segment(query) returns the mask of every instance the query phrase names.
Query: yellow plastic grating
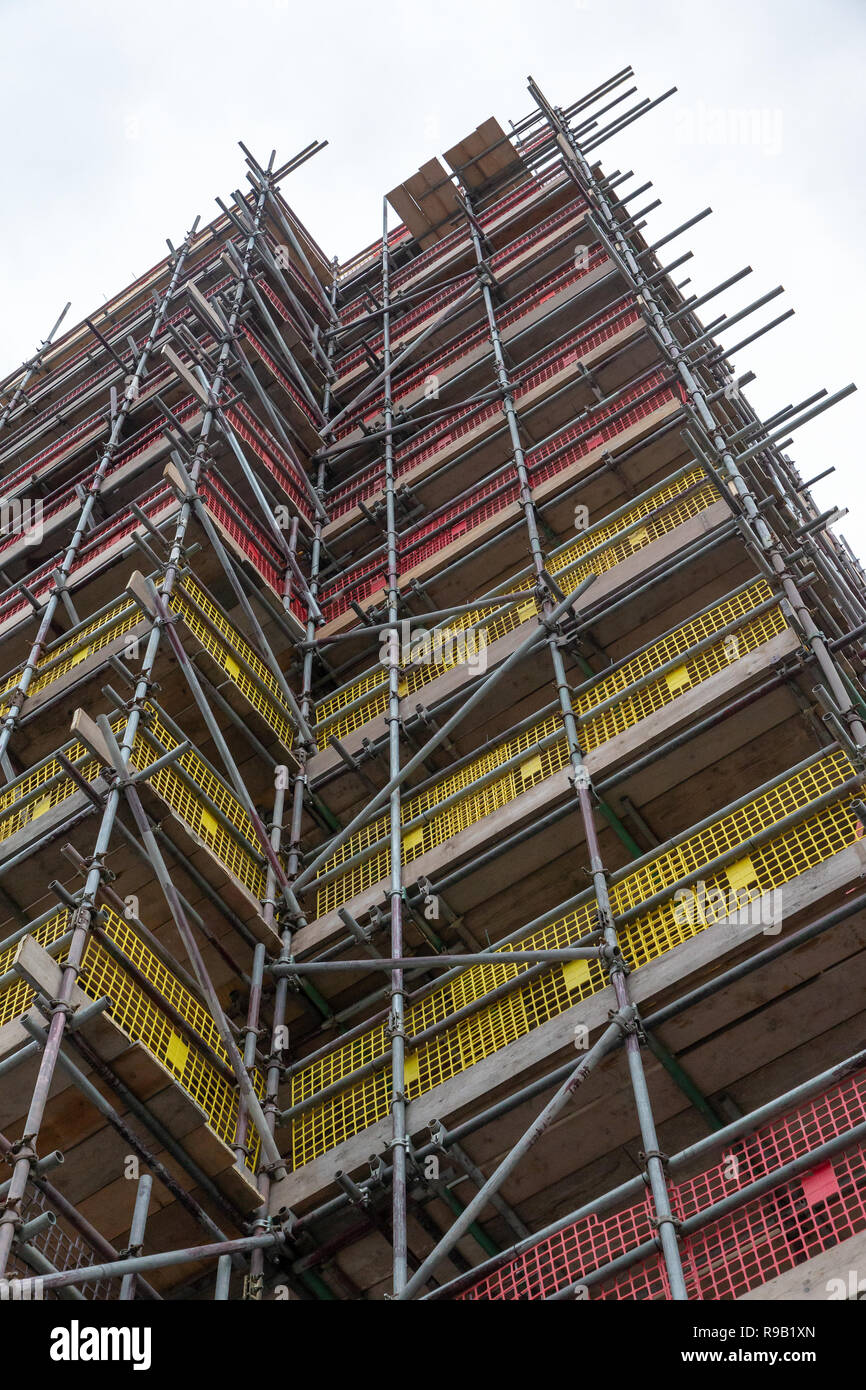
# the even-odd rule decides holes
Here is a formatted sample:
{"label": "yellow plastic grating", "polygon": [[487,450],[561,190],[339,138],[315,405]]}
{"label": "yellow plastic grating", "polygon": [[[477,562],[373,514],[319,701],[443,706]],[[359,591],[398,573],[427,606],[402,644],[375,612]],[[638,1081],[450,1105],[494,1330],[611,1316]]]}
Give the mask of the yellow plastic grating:
{"label": "yellow plastic grating", "polygon": [[[406,1089],[410,1101],[504,1047],[603,988],[607,978],[596,961],[552,967],[528,983],[414,1049],[411,1038],[530,968],[530,962],[508,962],[510,949],[566,948],[577,944],[597,927],[596,904],[590,900],[513,945],[501,948],[502,964],[475,965],[407,1009],[407,1031],[417,1064],[417,1076]],[[730,906],[733,891],[740,905],[762,898],[855,842],[863,834],[844,797],[809,816],[706,878],[706,906],[688,914],[672,898],[641,914],[619,933],[620,945],[628,965],[635,970],[671,950],[727,914],[715,913],[716,889]],[[853,777],[853,768],[841,751],[824,757],[665,852],[611,885],[611,903],[618,916],[730,849]],[[385,1117],[390,1107],[390,1072],[384,1067],[292,1120],[292,1160],[296,1169]],[[386,1053],[389,1041],[384,1025],[378,1025],[297,1072],[291,1082],[291,1104],[296,1104]]]}
{"label": "yellow plastic grating", "polygon": [[[717,501],[719,493],[706,481],[702,469],[695,468],[666,484],[610,522],[604,522],[584,533],[574,544],[559,552],[549,563],[550,573],[558,574],[574,565],[561,587],[570,594],[589,573],[604,574],[654,540],[670,532]],[[509,583],[509,592],[527,590],[527,600],[504,613],[500,607],[483,607],[460,616],[441,634],[447,657],[441,662],[411,667],[406,673],[406,696],[416,692],[462,660],[459,642],[454,642],[449,654],[446,640],[449,633],[456,635],[470,628],[485,632],[490,645],[537,614],[532,578],[526,577]],[[320,743],[342,738],[384,712],[387,706],[387,675],[384,669],[367,673],[356,682],[319,702],[316,707],[316,725]],[[645,526],[628,533],[643,517],[650,518]],[[583,565],[574,562],[596,551]],[[359,701],[350,711],[345,708]]]}
{"label": "yellow plastic grating", "polygon": [[[251,646],[191,576],[186,576],[173,591],[167,606],[182,618],[190,632],[224,671],[249,704],[260,714],[288,750],[294,745],[294,726],[276,680]],[[79,628],[38,664],[28,692],[32,698],[87,658],[142,622],[142,613],[131,595],[100,617]],[[22,673],[20,668],[3,680],[0,695],[17,687]],[[257,682],[249,678],[251,670],[269,694],[264,693]],[[10,707],[0,703],[0,717]],[[94,637],[90,636],[98,629],[103,629]]]}
{"label": "yellow plastic grating", "polygon": [[[260,846],[253,825],[238,798],[209,768],[193,748],[178,759],[178,764],[201,792],[199,796],[170,764],[148,778],[149,785],[184,825],[203,843],[218,861],[260,901],[266,890],[266,876],[260,861]],[[11,836],[42,813],[73,795],[77,791],[74,781],[65,775],[55,756],[34,769],[0,796],[0,843]],[[144,770],[165,752],[177,747],[177,740],[161,721],[155,706],[147,705],[147,732],[137,734],[129,764],[137,770]],[[77,764],[80,774],[92,783],[100,774],[99,760],[89,757],[82,743],[74,743],[63,749],[68,759]],[[14,809],[18,801],[45,785],[46,794]],[[235,831],[231,835],[211,809],[217,807]],[[126,725],[123,715],[111,723],[116,734]]]}
{"label": "yellow plastic grating", "polygon": [[[65,641],[54,648],[37,665],[27,693],[32,697],[52,684],[85,659],[140,623],[143,619],[136,603],[131,598],[121,601],[106,613],[82,627],[78,627]],[[3,681],[0,695],[17,686],[23,673],[18,669]],[[0,717],[9,709],[8,705],[0,703]],[[97,636],[90,636],[100,628]]]}
{"label": "yellow plastic grating", "polygon": [[[190,632],[226,674],[246,700],[261,716],[287,749],[293,747],[294,727],[278,684],[269,669],[242,635],[217,607],[209,596],[188,574],[170,596],[169,608],[180,615]],[[253,673],[258,680],[251,680],[249,672]],[[267,694],[262,691],[260,684],[266,688]]]}
{"label": "yellow plastic grating", "polygon": [[[657,641],[608,676],[603,676],[574,698],[575,713],[584,721],[578,735],[584,752],[591,751],[674,701],[679,695],[710,678],[742,656],[772,639],[787,626],[780,609],[774,606],[749,622],[748,612],[772,598],[769,587],[763,579]],[[562,728],[559,713],[547,716],[515,737],[505,740],[424,791],[403,801],[400,814],[405,824],[465,788],[468,794],[404,836],[402,861],[405,865],[513,800],[532,785],[555,774],[569,762],[566,735],[484,787],[471,791],[479,778]],[[384,814],[351,836],[322,867],[323,876],[371,846],[380,846],[344,874],[322,884],[317,895],[316,916],[325,915],[389,875],[388,818]],[[590,711],[634,683],[742,617],[744,624],[731,635],[695,654],[675,669],[683,674],[673,683],[669,674],[647,683],[593,717]]]}
{"label": "yellow plastic grating", "polygon": [[[95,938],[88,940],[78,984],[91,999],[110,998],[109,1014],[131,1041],[140,1042],[171,1072],[186,1093],[200,1106],[214,1132],[229,1146],[235,1141],[238,1104],[236,1088],[195,1044],[197,1036],[228,1066],[228,1059],[213,1018],[117,913],[103,905],[104,931],[127,958],[190,1027],[190,1035],[181,1035],[175,1025]],[[0,1026],[22,1015],[33,1003],[34,991],[23,980],[13,983],[0,993]],[[69,930],[67,909],[61,909],[32,933],[34,939],[46,949]],[[246,1165],[255,1172],[261,1142],[254,1129],[250,1128]],[[0,955],[0,975],[10,968],[17,944]],[[264,1093],[264,1076],[254,1069],[250,1076],[260,1098]],[[67,957],[64,949],[55,958],[61,962]]]}
{"label": "yellow plastic grating", "polygon": [[[0,842],[5,841],[39,816],[73,795],[77,789],[71,778],[67,777],[56,757],[51,756],[0,794]],[[89,755],[83,744],[74,740],[62,749],[68,760],[75,764],[80,775],[90,783],[97,779],[101,769],[98,760]],[[31,797],[24,805],[18,804],[42,786],[46,789],[44,795],[35,800]],[[111,724],[116,734],[124,727],[125,719],[119,716]]]}
{"label": "yellow plastic grating", "polygon": [[[260,844],[252,823],[239,800],[229,788],[212,773],[195,749],[190,748],[176,762],[204,795],[198,797],[178,774],[174,764],[166,765],[147,779],[150,786],[172,811],[205,845],[219,862],[260,901],[266,892],[266,875],[259,861]],[[156,709],[148,705],[147,740],[139,734],[134,745],[130,764],[141,771],[162,754],[178,746],[178,741],[163,724]],[[210,808],[217,807],[236,832],[232,836]],[[156,750],[148,746],[151,739],[157,746]]]}

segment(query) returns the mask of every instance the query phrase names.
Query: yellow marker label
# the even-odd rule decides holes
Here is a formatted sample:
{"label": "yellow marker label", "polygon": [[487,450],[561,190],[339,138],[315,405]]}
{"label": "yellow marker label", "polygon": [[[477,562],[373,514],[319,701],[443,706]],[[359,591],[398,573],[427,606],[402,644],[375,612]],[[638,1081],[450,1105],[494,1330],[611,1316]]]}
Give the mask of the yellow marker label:
{"label": "yellow marker label", "polygon": [[628,539],[633,550],[640,548],[649,543],[650,539],[649,530],[645,527],[640,527],[629,533]]}
{"label": "yellow marker label", "polygon": [[240,673],[240,665],[230,656],[224,653],[224,663],[225,669],[231,680],[235,680]]}
{"label": "yellow marker label", "polygon": [[49,810],[51,806],[51,799],[50,795],[46,795],[33,803],[31,814],[31,820],[34,820]]}
{"label": "yellow marker label", "polygon": [[691,677],[685,664],[682,664],[668,673],[666,677],[666,682],[671,693],[677,693],[685,687],[691,684]]}
{"label": "yellow marker label", "polygon": [[177,1032],[172,1032],[166,1049],[166,1060],[170,1066],[179,1072],[183,1072],[186,1064],[189,1052],[189,1047],[182,1037]]}
{"label": "yellow marker label", "polygon": [[733,862],[726,867],[725,873],[733,889],[738,890],[747,887],[756,883],[758,878],[757,872],[750,858],[745,856],[744,858]]}
{"label": "yellow marker label", "polygon": [[423,828],[412,829],[405,834],[402,841],[404,854],[407,854],[423,844]]}
{"label": "yellow marker label", "polygon": [[201,808],[200,823],[202,833],[213,835],[217,832],[218,824],[217,819],[208,811],[203,808]]}
{"label": "yellow marker label", "polygon": [[575,991],[588,981],[590,974],[590,961],[580,959],[566,962],[562,966],[566,989],[570,992]]}
{"label": "yellow marker label", "polygon": [[405,1055],[404,1064],[404,1072],[405,1084],[407,1087],[420,1080],[420,1068],[417,1052],[410,1052]]}
{"label": "yellow marker label", "polygon": [[520,776],[525,784],[531,783],[538,777],[542,777],[542,761],[540,755],[535,755],[520,764],[519,768]]}
{"label": "yellow marker label", "polygon": [[90,646],[86,646],[73,653],[69,660],[69,665],[70,669],[86,659],[89,655],[91,650]]}

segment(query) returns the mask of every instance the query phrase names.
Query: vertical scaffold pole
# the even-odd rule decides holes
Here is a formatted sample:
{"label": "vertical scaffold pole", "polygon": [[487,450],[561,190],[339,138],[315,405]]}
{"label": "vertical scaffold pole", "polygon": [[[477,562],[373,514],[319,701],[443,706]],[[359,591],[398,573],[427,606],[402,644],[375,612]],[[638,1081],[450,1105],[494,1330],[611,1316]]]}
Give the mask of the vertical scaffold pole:
{"label": "vertical scaffold pole", "polygon": [[[384,435],[387,547],[387,619],[391,627],[388,644],[388,704],[389,782],[398,777],[401,769],[400,729],[401,699],[400,691],[401,669],[399,561],[394,468],[390,291],[387,200],[383,200],[382,235],[382,263]],[[405,1002],[403,970],[399,968],[391,973],[389,1031],[391,1036],[392,1138],[391,1142],[393,1170],[392,1195],[393,1293],[398,1297],[407,1282],[407,1190],[408,1138],[406,1128],[405,1063]],[[390,886],[389,884],[391,957],[400,958],[404,955],[403,934],[401,788],[397,784],[389,794]]]}

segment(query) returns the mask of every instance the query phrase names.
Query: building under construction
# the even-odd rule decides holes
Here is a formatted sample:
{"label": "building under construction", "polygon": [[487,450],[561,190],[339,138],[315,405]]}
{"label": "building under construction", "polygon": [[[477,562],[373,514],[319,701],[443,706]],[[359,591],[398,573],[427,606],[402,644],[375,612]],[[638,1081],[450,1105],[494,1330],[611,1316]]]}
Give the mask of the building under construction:
{"label": "building under construction", "polygon": [[56,330],[0,388],[3,530],[0,546],[0,1146],[0,1267],[5,1295],[84,1300],[673,1300],[857,1298],[845,1281],[866,1259],[866,849],[863,571],[790,456],[791,435],[854,387],[786,404],[762,422],[732,359],[793,312],[737,289],[748,268],[699,295],[690,289],[688,228],[663,226],[650,183],[608,164],[604,143],[661,102],[637,97],[629,68],[564,107],[529,82],[529,113],[512,123],[489,119],[386,194],[380,238],[344,264],[327,256],[291,209],[291,176],[321,145],[280,164],[245,151],[245,182],[151,270],[70,331]]}

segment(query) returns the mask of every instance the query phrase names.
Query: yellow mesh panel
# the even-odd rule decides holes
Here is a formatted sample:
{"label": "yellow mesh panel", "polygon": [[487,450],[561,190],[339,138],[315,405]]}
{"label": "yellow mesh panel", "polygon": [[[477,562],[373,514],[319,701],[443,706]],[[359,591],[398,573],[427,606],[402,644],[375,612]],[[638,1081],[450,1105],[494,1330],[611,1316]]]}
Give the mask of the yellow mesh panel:
{"label": "yellow mesh panel", "polygon": [[[170,611],[179,614],[194,637],[222,669],[246,700],[262,717],[287,749],[291,749],[294,737],[294,727],[278,684],[269,669],[242,635],[213,602],[209,596],[190,576],[185,576],[182,583],[174,589],[169,602]],[[257,681],[250,679],[249,670],[255,674]],[[267,693],[263,692],[257,682],[261,682]]]}
{"label": "yellow mesh panel", "polygon": [[[554,949],[576,945],[597,927],[596,904],[590,900],[523,939],[501,948],[502,963],[472,966],[407,1009],[407,1029],[418,1072],[406,1092],[411,1100],[495,1052],[603,988],[607,977],[597,961],[553,966],[522,987],[414,1048],[410,1039],[530,968],[530,962],[508,962],[511,949]],[[809,816],[706,878],[706,906],[688,915],[672,898],[641,914],[618,933],[627,964],[634,970],[671,950],[726,914],[715,909],[717,889],[730,905],[732,890],[742,905],[761,898],[852,844],[862,833],[844,798]],[[844,753],[834,752],[781,781],[773,788],[650,860],[611,886],[613,912],[618,916],[675,882],[851,778],[854,772]],[[297,1168],[385,1117],[390,1107],[390,1083],[387,1065],[349,1086],[344,1091],[292,1120],[293,1162]],[[296,1104],[385,1053],[389,1042],[383,1025],[378,1025],[297,1072],[291,1082],[291,1104]]]}
{"label": "yellow mesh panel", "polygon": [[[259,859],[259,841],[252,824],[239,799],[211,771],[194,748],[179,757],[178,763],[195,785],[191,788],[170,764],[148,778],[149,785],[184,825],[201,840],[214,857],[260,901],[266,890],[266,876]],[[77,789],[71,778],[66,777],[55,757],[48,759],[0,796],[0,843],[38,816],[73,795]],[[163,723],[155,706],[147,706],[147,733],[137,733],[129,766],[142,771],[164,753],[176,747],[178,741]],[[81,742],[66,747],[66,755],[90,783],[100,775],[101,766],[98,760],[89,756]],[[45,796],[16,807],[21,799],[45,785]],[[216,805],[235,831],[231,834],[211,810]],[[116,734],[125,727],[125,716],[117,716],[111,725]]]}
{"label": "yellow mesh panel", "polygon": [[[586,753],[635,725],[772,638],[787,626],[780,609],[775,606],[748,622],[747,613],[771,598],[770,588],[762,579],[656,642],[608,676],[603,676],[574,698],[575,713],[584,720],[578,736]],[[528,787],[555,774],[569,762],[566,735],[482,788],[470,790],[479,778],[562,728],[558,712],[538,721],[515,737],[507,739],[417,795],[405,798],[400,809],[403,822],[408,822],[465,788],[468,793],[404,837],[402,861],[407,864],[519,796]],[[317,916],[325,915],[390,874],[390,853],[387,843],[345,873],[320,887],[317,897]],[[590,711],[741,617],[746,620],[736,631],[692,656],[676,668],[677,680],[672,682],[670,673],[640,687],[593,717]],[[340,846],[322,868],[323,875],[388,837],[388,819],[386,813],[361,829]]]}
{"label": "yellow mesh panel", "polygon": [[[604,522],[584,533],[577,541],[549,561],[549,572],[556,575],[575,564],[561,585],[570,594],[589,573],[604,574],[654,540],[670,532],[717,501],[718,494],[698,467],[662,486],[614,520]],[[351,685],[321,700],[316,707],[316,727],[320,743],[342,738],[384,712],[387,706],[387,674],[384,669],[368,673]],[[470,628],[484,631],[489,645],[535,616],[538,608],[531,593],[535,579],[528,577],[510,584],[509,592],[527,590],[527,600],[504,613],[500,607],[481,607],[458,618],[442,633],[443,645],[448,633],[458,634]],[[442,662],[412,667],[406,672],[406,695],[411,695],[461,661],[459,641]],[[582,565],[574,563],[601,546],[600,552]],[[652,517],[646,525],[624,535],[643,517]],[[341,714],[345,707],[367,695],[356,708]]]}
{"label": "yellow mesh panel", "polygon": [[[83,627],[79,627],[62,643],[55,648],[37,665],[28,690],[29,696],[34,696],[59,679],[75,666],[141,622],[141,614],[135,602],[130,598],[121,601],[108,611]],[[0,695],[17,686],[23,673],[19,669],[3,679]],[[0,717],[10,706],[0,702]],[[90,636],[101,628],[97,636]]]}
{"label": "yellow mesh panel", "polygon": [[[236,1089],[195,1044],[195,1034],[204,1040],[216,1055],[228,1065],[228,1058],[212,1017],[116,912],[103,906],[104,930],[127,958],[191,1028],[192,1036],[181,1035],[174,1024],[97,940],[89,939],[77,984],[93,1000],[106,996],[112,1001],[108,1013],[130,1039],[141,1043],[171,1072],[186,1093],[202,1108],[213,1131],[230,1146],[235,1140],[238,1104]],[[0,994],[0,1026],[20,1016],[31,1006],[35,992],[22,980],[9,985]],[[68,912],[64,907],[31,934],[45,948],[68,931]],[[247,1167],[255,1171],[261,1141],[253,1128],[248,1141]],[[17,945],[0,955],[0,974],[10,968]],[[264,1077],[256,1069],[250,1074],[259,1097],[264,1094]],[[60,962],[67,958],[65,949],[56,957]]]}

